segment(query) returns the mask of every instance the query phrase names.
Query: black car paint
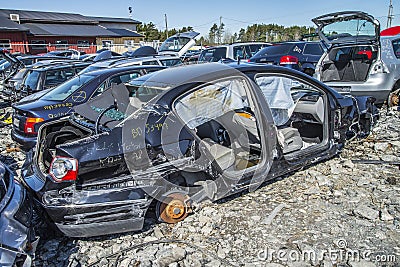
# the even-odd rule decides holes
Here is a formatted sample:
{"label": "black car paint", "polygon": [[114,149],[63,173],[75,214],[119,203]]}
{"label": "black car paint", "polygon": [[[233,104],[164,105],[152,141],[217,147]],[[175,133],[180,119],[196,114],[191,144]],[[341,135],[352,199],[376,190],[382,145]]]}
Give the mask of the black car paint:
{"label": "black car paint", "polygon": [[[298,58],[298,64],[281,64],[283,66],[311,74],[315,70],[315,66],[318,61],[323,54],[323,50],[320,44],[316,42],[311,42],[298,41],[294,42],[277,43],[272,46],[264,48],[258,52],[252,57],[250,58],[249,62],[262,63],[277,65],[280,65],[280,60],[282,56],[290,55]],[[319,53],[310,54],[305,52],[305,47],[309,45],[319,45],[321,48]],[[285,51],[277,52],[269,52],[270,50],[272,51],[277,48],[280,48]]]}
{"label": "black car paint", "polygon": [[[38,152],[43,153],[47,141],[45,137],[37,146],[35,154],[30,153],[23,171],[23,176],[26,183],[36,194],[36,199],[43,205],[47,212],[62,232],[69,236],[89,236],[136,230],[140,230],[143,225],[144,215],[152,199],[148,193],[162,194],[172,189],[170,184],[157,183],[161,177],[174,178],[187,175],[179,168],[191,165],[190,160],[175,158],[179,151],[166,150],[160,146],[160,131],[150,131],[143,136],[139,134],[132,139],[122,141],[124,132],[139,128],[144,130],[147,124],[158,123],[176,131],[181,128],[179,145],[176,149],[189,153],[191,145],[199,138],[189,131],[173,111],[172,104],[175,99],[200,84],[198,81],[210,81],[231,75],[237,75],[238,70],[246,80],[251,81],[257,73],[275,73],[293,76],[316,86],[326,93],[329,103],[328,111],[329,131],[324,145],[305,154],[295,154],[292,158],[283,156],[276,143],[276,132],[271,113],[259,88],[253,84],[251,91],[252,97],[257,103],[258,110],[256,116],[259,124],[263,146],[264,160],[258,172],[247,173],[232,187],[232,177],[221,176],[221,170],[215,162],[206,162],[205,174],[214,180],[220,176],[215,188],[201,189],[205,194],[196,194],[191,198],[196,202],[203,201],[205,196],[213,200],[247,189],[253,185],[296,170],[315,162],[321,161],[337,154],[344,144],[349,127],[358,114],[353,99],[341,95],[318,81],[308,77],[299,72],[280,67],[245,64],[231,66],[236,71],[227,70],[222,63],[205,66],[198,65],[194,68],[203,69],[202,75],[190,80],[190,74],[184,83],[158,96],[136,113],[134,117],[125,121],[123,128],[119,126],[97,135],[93,135],[93,123],[89,123],[79,117],[64,118],[40,127],[39,136],[47,136],[47,128],[52,131],[63,131],[64,126],[73,126],[85,132],[80,138],[75,136],[74,141],[56,146],[56,155],[75,158],[79,163],[79,174],[76,182],[55,183],[50,176],[42,173],[38,164]],[[168,77],[172,80],[184,78],[189,70],[181,68],[181,76]],[[133,166],[134,170],[130,174],[128,165]],[[162,155],[167,155],[170,161],[163,159]],[[141,158],[145,152],[149,158]],[[209,72],[204,72],[204,68],[210,68]],[[127,211],[129,204],[131,209]]]}
{"label": "black car paint", "polygon": [[13,105],[14,117],[18,119],[18,125],[14,124],[11,134],[13,140],[19,143],[22,149],[27,151],[35,146],[36,142],[36,134],[28,134],[24,133],[24,124],[27,117],[32,117],[43,118],[44,121],[35,125],[36,132],[43,123],[54,120],[64,116],[67,116],[73,112],[73,107],[86,102],[87,100],[91,99],[93,94],[98,87],[105,82],[107,83],[106,87],[110,86],[109,81],[113,76],[134,72],[132,71],[139,72],[142,76],[148,72],[163,69],[165,67],[153,66],[133,66],[128,67],[111,69],[105,69],[93,72],[92,73],[97,77],[90,81],[77,91],[62,101],[54,100],[49,100],[43,99],[45,95],[39,94],[38,98],[36,96],[25,98],[15,105]]}

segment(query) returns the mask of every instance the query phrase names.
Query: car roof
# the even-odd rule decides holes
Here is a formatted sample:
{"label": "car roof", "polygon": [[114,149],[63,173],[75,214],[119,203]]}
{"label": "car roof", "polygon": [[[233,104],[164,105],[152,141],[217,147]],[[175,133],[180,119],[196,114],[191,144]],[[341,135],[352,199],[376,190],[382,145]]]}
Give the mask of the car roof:
{"label": "car roof", "polygon": [[234,42],[236,43],[226,44],[215,46],[209,47],[205,49],[203,49],[203,51],[206,50],[218,48],[228,47],[232,47],[236,46],[245,45],[260,44],[271,45],[271,43],[263,42]]}
{"label": "car roof", "polygon": [[173,87],[185,84],[208,81],[214,77],[217,78],[232,76],[244,76],[245,74],[267,72],[272,73],[288,73],[293,74],[294,77],[305,77],[312,80],[310,81],[323,87],[337,98],[343,98],[343,96],[319,81],[310,77],[303,73],[292,69],[280,66],[252,63],[235,63],[223,64],[214,62],[212,63],[198,64],[178,66],[173,68],[169,68],[134,79],[137,81],[146,81],[159,83],[160,82],[166,85],[170,85]]}
{"label": "car roof", "polygon": [[87,75],[85,74],[92,75],[99,75],[110,74],[121,73],[127,71],[138,69],[138,70],[143,69],[149,69],[160,70],[165,68],[167,67],[155,65],[131,65],[133,66],[129,66],[117,68],[103,68],[85,73],[81,75]]}
{"label": "car roof", "polygon": [[89,66],[90,62],[75,61],[55,60],[43,60],[29,66],[28,68],[33,69],[37,71],[45,71],[51,69],[60,69],[72,67],[77,66]]}
{"label": "car roof", "polygon": [[170,59],[180,59],[180,57],[173,55],[155,55],[151,56],[142,57],[134,58],[125,57],[121,58],[118,58],[106,60],[99,62],[93,63],[92,66],[96,66],[105,68],[110,67],[117,67],[121,65],[132,63],[134,63],[148,61],[159,59],[159,60]]}

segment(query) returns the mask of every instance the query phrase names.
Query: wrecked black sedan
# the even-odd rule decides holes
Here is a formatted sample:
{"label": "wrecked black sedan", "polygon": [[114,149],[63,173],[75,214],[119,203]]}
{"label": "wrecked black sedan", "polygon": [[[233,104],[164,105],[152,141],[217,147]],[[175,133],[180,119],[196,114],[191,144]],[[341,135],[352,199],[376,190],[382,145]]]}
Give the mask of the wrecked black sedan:
{"label": "wrecked black sedan", "polygon": [[367,134],[373,122],[376,110],[370,98],[364,97],[359,99],[343,96],[320,82],[300,72],[283,67],[245,64],[228,65],[212,63],[172,68],[141,77],[127,84],[113,87],[101,96],[75,108],[76,113],[70,117],[47,123],[40,128],[36,152],[29,154],[23,172],[23,178],[56,226],[67,236],[83,237],[138,230],[142,229],[147,209],[154,203],[156,217],[162,222],[173,223],[183,220],[197,203],[206,200],[214,201],[243,190],[255,190],[265,181],[334,156],[341,150],[346,139],[362,133]]}
{"label": "wrecked black sedan", "polygon": [[32,261],[38,239],[35,236],[32,223],[33,210],[32,205],[32,200],[23,186],[18,182],[14,180],[14,175],[13,166],[17,163],[11,158],[0,155],[0,266],[31,266]]}

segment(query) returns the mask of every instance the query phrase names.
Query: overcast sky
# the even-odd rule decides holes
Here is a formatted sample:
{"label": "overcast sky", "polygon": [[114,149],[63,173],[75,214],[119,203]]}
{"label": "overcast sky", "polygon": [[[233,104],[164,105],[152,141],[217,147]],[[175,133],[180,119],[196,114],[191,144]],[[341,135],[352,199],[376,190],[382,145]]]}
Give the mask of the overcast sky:
{"label": "overcast sky", "polygon": [[[164,14],[167,14],[169,28],[180,28],[184,26],[191,26],[203,34],[207,34],[213,23],[218,23],[221,16],[223,22],[232,33],[236,32],[241,28],[254,23],[273,23],[286,26],[297,25],[312,26],[311,18],[327,13],[338,11],[351,10],[364,11],[376,17],[381,23],[381,29],[386,28],[389,0],[337,0],[333,1],[321,0],[305,0],[301,1],[295,0],[209,0],[195,1],[173,0],[168,1],[158,0],[115,0],[111,1],[99,0],[94,1],[86,0],[51,1],[46,0],[1,0],[0,8],[9,9],[20,9],[46,11],[68,12],[94,16],[129,17],[128,7],[133,6],[133,18],[145,23],[152,22],[160,29],[165,29]],[[400,0],[393,0],[393,11],[394,17],[392,25],[400,25]]]}

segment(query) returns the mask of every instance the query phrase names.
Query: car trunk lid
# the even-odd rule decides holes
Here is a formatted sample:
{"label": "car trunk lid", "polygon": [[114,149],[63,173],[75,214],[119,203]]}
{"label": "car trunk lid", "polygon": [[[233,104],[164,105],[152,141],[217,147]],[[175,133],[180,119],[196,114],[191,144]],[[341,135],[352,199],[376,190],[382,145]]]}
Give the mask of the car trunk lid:
{"label": "car trunk lid", "polygon": [[336,45],[351,44],[374,44],[379,45],[380,33],[380,23],[372,16],[364,12],[352,11],[339,12],[331,13],[317,17],[311,20],[317,25],[317,32],[320,38],[326,47],[329,48]]}
{"label": "car trunk lid", "polygon": [[161,45],[158,51],[158,54],[163,55],[175,55],[180,57],[190,49],[196,43],[195,39],[200,33],[192,31],[188,32],[180,33],[178,33],[166,39]]}

